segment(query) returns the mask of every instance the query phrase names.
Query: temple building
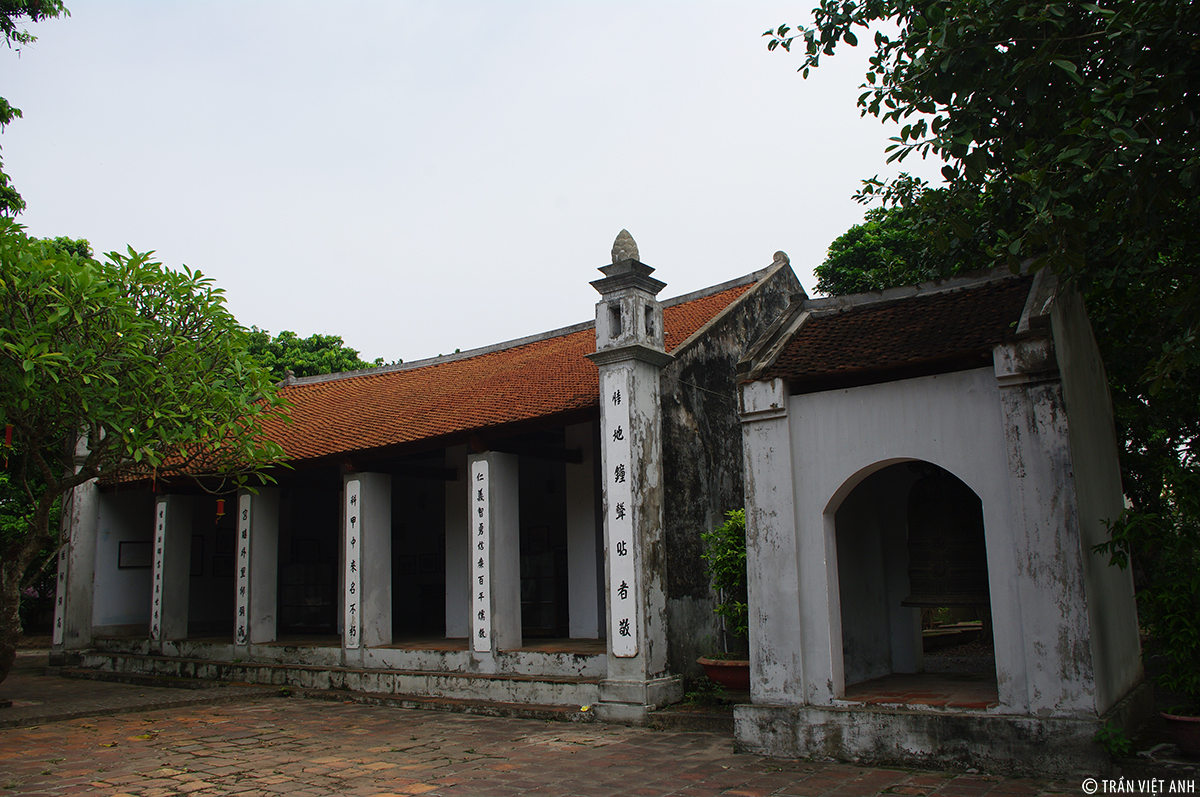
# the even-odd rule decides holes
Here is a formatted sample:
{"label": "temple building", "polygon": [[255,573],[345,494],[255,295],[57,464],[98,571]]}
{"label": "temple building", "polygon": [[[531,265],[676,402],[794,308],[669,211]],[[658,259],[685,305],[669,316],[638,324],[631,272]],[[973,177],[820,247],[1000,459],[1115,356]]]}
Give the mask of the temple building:
{"label": "temple building", "polygon": [[782,252],[765,270],[675,299],[658,300],[663,285],[640,260],[634,240],[623,230],[599,279],[595,321],[452,356],[350,373],[289,380],[281,389],[292,421],[267,430],[286,450],[288,467],[274,470],[275,485],[235,494],[208,493],[189,480],[83,485],[70,497],[60,558],[54,653],[81,652],[86,667],[432,697],[563,706],[595,705],[598,715],[630,722],[682,695],[681,679],[718,631],[698,536],[742,503],[741,440],[736,401],[736,362],[801,287]]}
{"label": "temple building", "polygon": [[[880,293],[821,299],[807,298],[782,251],[761,271],[675,299],[659,300],[664,287],[623,230],[593,286],[599,294],[594,321],[451,356],[356,372],[286,380],[291,422],[267,430],[288,455],[272,486],[234,493],[186,479],[85,484],[65,504],[53,655],[96,669],[379,693],[419,702],[431,699],[550,708],[635,724],[682,697],[682,684],[721,634],[700,536],[745,506],[750,618],[750,695],[734,712],[736,743],[749,752],[919,766],[991,767],[1016,772],[1065,773],[1106,760],[1093,734],[1107,723],[1132,729],[1148,711],[1131,577],[1092,551],[1124,504],[1105,372],[1079,295],[1047,274],[982,273]],[[956,614],[979,642],[975,660],[948,663],[932,654],[932,617]]]}

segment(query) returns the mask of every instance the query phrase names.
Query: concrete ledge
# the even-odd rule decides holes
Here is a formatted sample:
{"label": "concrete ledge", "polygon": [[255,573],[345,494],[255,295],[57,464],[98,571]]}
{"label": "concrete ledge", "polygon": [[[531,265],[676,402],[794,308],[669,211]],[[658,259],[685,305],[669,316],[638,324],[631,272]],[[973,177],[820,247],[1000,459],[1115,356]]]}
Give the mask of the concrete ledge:
{"label": "concrete ledge", "polygon": [[83,664],[95,671],[127,676],[134,675],[269,685],[279,687],[403,695],[407,697],[422,697],[578,707],[596,702],[599,690],[598,679],[574,676],[553,676],[500,673],[492,674],[358,668],[270,662],[219,661],[204,659],[189,659],[141,654],[94,651],[85,655]]}
{"label": "concrete ledge", "polygon": [[739,705],[734,710],[736,746],[742,752],[781,758],[805,758],[930,769],[974,769],[1000,773],[1044,777],[1102,776],[1115,771],[1102,746],[1091,737],[1104,725],[1102,720],[1003,715],[983,712],[916,711],[896,709]]}

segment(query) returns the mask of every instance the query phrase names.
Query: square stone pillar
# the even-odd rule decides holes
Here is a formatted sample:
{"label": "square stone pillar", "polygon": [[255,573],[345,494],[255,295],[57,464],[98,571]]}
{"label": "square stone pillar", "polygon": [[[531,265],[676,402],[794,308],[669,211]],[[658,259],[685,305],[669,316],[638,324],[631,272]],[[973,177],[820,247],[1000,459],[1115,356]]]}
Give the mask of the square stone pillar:
{"label": "square stone pillar", "polygon": [[392,548],[391,475],[375,473],[355,473],[344,475],[344,513],[343,642],[349,664],[353,652],[361,648],[392,644],[391,580]]}
{"label": "square stone pillar", "polygon": [[471,651],[473,663],[483,672],[495,672],[495,654],[502,650],[520,649],[522,641],[520,578],[519,491],[518,456],[491,451],[468,456],[468,510],[470,567]]}
{"label": "square stone pillar", "polygon": [[152,646],[161,649],[161,641],[186,639],[188,632],[188,610],[190,586],[190,562],[193,513],[193,500],[191,496],[165,495],[156,498],[155,506],[150,635]]}
{"label": "square stone pillar", "polygon": [[660,390],[661,368],[672,360],[665,350],[662,309],[655,297],[665,284],[649,276],[653,269],[637,260],[636,244],[624,230],[613,247],[613,265],[599,269],[606,277],[591,283],[602,296],[596,307],[596,353],[589,356],[598,366],[601,416],[600,431],[601,460],[600,471],[603,499],[608,656],[606,677],[601,683],[597,714],[607,720],[641,725],[651,710],[682,698],[682,680],[667,672],[667,649],[663,475],[661,436],[662,420]]}
{"label": "square stone pillar", "polygon": [[61,535],[57,558],[57,572],[54,625],[52,639],[51,664],[61,663],[63,654],[67,651],[89,648],[93,643],[93,602],[97,537],[99,522],[99,503],[102,499],[95,479],[74,487],[64,498],[60,521]]}
{"label": "square stone pillar", "polygon": [[[784,381],[775,379],[768,382],[758,381],[743,385],[740,392],[744,472],[747,486],[745,500],[750,639],[751,693],[752,703],[802,705],[809,702],[805,685],[814,675],[806,672],[802,632],[806,625],[801,616],[801,591],[796,564],[799,560],[787,391]],[[833,673],[823,667],[811,665],[828,679],[832,690]],[[817,626],[821,618],[813,617],[809,624]]]}
{"label": "square stone pillar", "polygon": [[277,615],[279,492],[277,488],[259,488],[256,495],[246,491],[239,491],[237,509],[237,553],[235,575],[235,645],[244,646],[274,642],[277,635]]}

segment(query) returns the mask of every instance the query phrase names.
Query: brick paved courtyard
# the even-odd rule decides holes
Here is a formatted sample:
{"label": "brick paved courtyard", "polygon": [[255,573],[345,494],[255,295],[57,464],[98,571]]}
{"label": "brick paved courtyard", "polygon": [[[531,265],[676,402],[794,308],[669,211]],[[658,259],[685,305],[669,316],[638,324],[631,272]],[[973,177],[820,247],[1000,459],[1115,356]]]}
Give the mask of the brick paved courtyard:
{"label": "brick paved courtyard", "polygon": [[733,753],[731,740],[719,734],[655,731],[600,724],[575,724],[472,716],[305,699],[262,697],[235,704],[201,705],[131,714],[76,719],[30,727],[0,729],[0,795],[293,795],[636,795],[796,795],[940,795],[960,797],[1078,793],[1078,785],[980,775],[930,773],[807,762],[784,762]]}

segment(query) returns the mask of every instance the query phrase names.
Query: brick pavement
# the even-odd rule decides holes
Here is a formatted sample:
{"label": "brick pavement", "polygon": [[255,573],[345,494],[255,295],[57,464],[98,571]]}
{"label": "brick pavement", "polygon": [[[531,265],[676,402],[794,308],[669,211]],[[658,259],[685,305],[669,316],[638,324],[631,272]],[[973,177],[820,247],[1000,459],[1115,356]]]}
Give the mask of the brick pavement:
{"label": "brick pavement", "polygon": [[606,797],[620,795],[734,795],[738,797],[899,794],[912,796],[1003,797],[1079,792],[1076,785],[982,775],[918,772],[827,763],[779,761],[735,753],[730,738],[710,733],[657,731],[600,724],[575,724],[472,716],[305,699],[249,698],[243,703],[193,706],[132,714],[78,719],[0,731],[0,794],[41,795],[93,794],[162,797],[166,795],[406,795],[502,797],[529,795]]}

